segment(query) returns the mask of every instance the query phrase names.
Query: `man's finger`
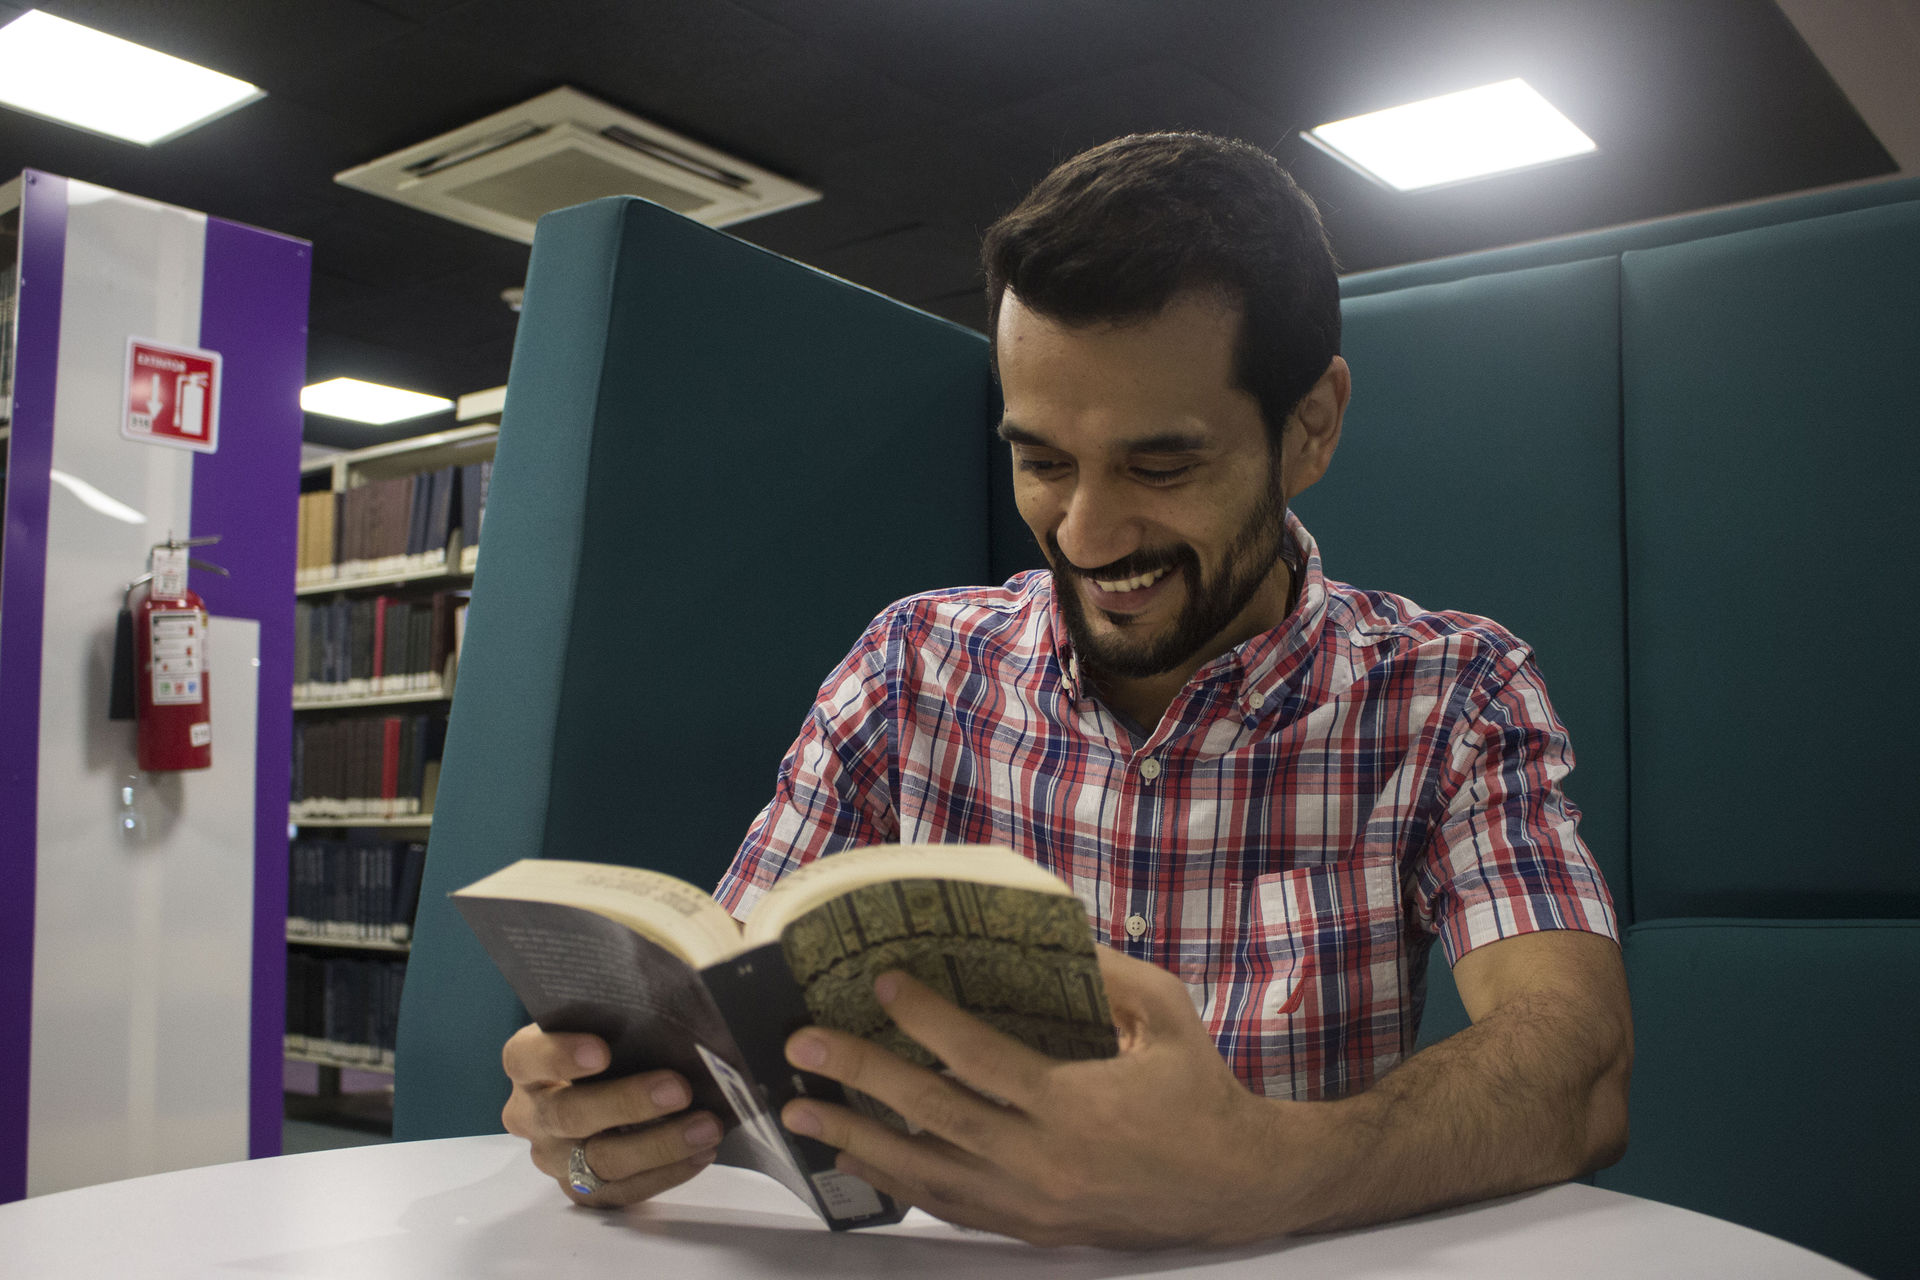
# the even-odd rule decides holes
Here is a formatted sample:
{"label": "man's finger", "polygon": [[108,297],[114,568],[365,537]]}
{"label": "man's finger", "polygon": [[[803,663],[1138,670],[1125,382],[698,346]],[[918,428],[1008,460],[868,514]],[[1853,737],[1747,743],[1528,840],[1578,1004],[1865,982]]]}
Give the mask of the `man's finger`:
{"label": "man's finger", "polygon": [[1149,962],[1126,956],[1107,947],[1096,948],[1102,980],[1117,1027],[1124,1041],[1152,1032],[1167,1033],[1182,1023],[1198,1019],[1185,983],[1167,971]]}
{"label": "man's finger", "polygon": [[[886,1105],[913,1126],[970,1152],[1004,1144],[1020,1121],[1019,1115],[935,1071],[913,1064],[864,1039],[815,1027],[798,1031],[788,1040],[787,1059],[797,1067],[829,1077]],[[805,1102],[793,1104],[801,1117],[834,1114],[830,1137],[809,1133],[844,1149],[837,1137],[871,1128],[879,1134],[894,1134],[892,1129],[843,1109]],[[852,1120],[861,1122],[849,1129]]]}
{"label": "man's finger", "polygon": [[685,1109],[691,1102],[691,1093],[683,1079],[671,1072],[659,1071],[597,1083],[528,1091],[527,1095],[534,1109],[540,1134],[578,1139],[620,1126],[647,1124]]}
{"label": "man's finger", "polygon": [[502,1050],[502,1065],[510,1080],[518,1084],[534,1085],[569,1082],[605,1070],[611,1060],[605,1041],[596,1036],[581,1034],[550,1034],[531,1024],[514,1033]]}
{"label": "man's finger", "polygon": [[890,971],[875,981],[875,995],[901,1031],[934,1054],[960,1081],[1029,1112],[1043,1104],[1047,1068],[1052,1060],[962,1010],[904,972]]}
{"label": "man's finger", "polygon": [[835,1166],[858,1177],[903,1204],[917,1206],[959,1225],[982,1225],[998,1219],[1005,1209],[994,1201],[1006,1191],[1007,1181],[991,1164],[927,1131],[909,1136],[850,1109],[809,1099],[791,1101],[782,1113],[782,1121],[790,1130],[819,1140],[842,1151]]}
{"label": "man's finger", "polygon": [[[603,1182],[619,1182],[702,1155],[712,1156],[717,1150],[723,1131],[719,1120],[708,1112],[697,1112],[648,1125],[599,1133],[578,1143],[585,1150],[589,1167]],[[547,1163],[535,1162],[550,1175],[565,1180],[574,1143],[554,1143],[547,1151]]]}
{"label": "man's finger", "polygon": [[576,1203],[596,1208],[610,1208],[636,1203],[686,1181],[714,1162],[717,1151],[711,1148],[685,1154],[681,1158],[618,1178],[609,1177],[601,1167],[602,1163],[612,1164],[611,1154],[604,1147],[612,1138],[594,1138],[589,1149],[589,1166],[603,1181],[603,1185],[591,1194],[583,1195],[572,1188],[569,1164],[572,1148],[570,1143],[539,1143],[534,1148],[535,1164],[556,1180],[568,1197]]}

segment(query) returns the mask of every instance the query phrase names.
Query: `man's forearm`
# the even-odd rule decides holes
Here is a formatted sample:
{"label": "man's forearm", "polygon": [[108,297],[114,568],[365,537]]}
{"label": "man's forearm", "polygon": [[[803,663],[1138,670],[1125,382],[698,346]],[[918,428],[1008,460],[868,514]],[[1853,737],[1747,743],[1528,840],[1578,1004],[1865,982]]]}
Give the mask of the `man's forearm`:
{"label": "man's forearm", "polygon": [[1341,1101],[1294,1108],[1294,1117],[1312,1126],[1320,1159],[1307,1189],[1288,1214],[1290,1231],[1315,1231],[1364,1225],[1568,1179],[1615,1161],[1624,1149],[1627,1129],[1627,1088],[1632,1055],[1630,1021],[1560,993],[1538,992],[1515,998],[1465,1030],[1413,1056],[1366,1092]]}

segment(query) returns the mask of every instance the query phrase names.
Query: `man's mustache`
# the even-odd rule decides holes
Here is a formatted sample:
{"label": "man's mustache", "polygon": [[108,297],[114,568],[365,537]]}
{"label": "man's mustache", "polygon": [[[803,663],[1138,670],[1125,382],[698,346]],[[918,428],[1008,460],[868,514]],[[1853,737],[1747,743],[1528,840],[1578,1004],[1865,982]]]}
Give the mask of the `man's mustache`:
{"label": "man's mustache", "polygon": [[1062,551],[1054,534],[1049,533],[1046,540],[1051,562],[1056,572],[1083,578],[1110,580],[1130,578],[1162,569],[1179,569],[1195,558],[1190,548],[1184,547],[1137,552],[1102,566],[1083,568],[1073,563]]}

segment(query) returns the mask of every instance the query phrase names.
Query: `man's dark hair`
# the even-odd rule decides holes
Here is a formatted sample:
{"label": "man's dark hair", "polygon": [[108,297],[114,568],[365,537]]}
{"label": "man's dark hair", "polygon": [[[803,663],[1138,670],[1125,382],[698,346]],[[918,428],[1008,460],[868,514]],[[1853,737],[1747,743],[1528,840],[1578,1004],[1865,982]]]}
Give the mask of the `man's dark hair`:
{"label": "man's dark hair", "polygon": [[1055,168],[1019,205],[988,229],[982,246],[991,336],[995,335],[1002,299],[1010,288],[1027,308],[1062,324],[1122,323],[1149,318],[1180,294],[1213,291],[1242,310],[1234,361],[1235,385],[1257,398],[1275,455],[1289,415],[1339,351],[1340,325],[1337,267],[1316,207],[1272,156],[1252,145],[1197,133],[1164,133],[1126,136],[1086,151]]}

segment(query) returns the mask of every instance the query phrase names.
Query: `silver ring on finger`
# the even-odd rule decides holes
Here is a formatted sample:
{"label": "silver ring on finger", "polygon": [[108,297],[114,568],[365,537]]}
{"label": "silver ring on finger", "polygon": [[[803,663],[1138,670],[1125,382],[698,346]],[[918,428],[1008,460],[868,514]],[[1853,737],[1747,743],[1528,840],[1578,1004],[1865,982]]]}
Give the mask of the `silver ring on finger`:
{"label": "silver ring on finger", "polygon": [[590,1196],[606,1185],[604,1180],[593,1171],[587,1161],[585,1140],[572,1147],[568,1163],[568,1182],[571,1189],[582,1196]]}

